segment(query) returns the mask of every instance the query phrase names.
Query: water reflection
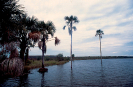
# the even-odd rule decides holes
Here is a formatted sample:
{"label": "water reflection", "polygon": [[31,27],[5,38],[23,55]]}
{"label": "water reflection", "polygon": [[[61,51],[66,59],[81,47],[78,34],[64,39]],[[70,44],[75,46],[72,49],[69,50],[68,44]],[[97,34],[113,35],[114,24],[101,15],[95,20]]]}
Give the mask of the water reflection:
{"label": "water reflection", "polygon": [[71,68],[71,70],[70,81],[72,87],[73,85],[73,78],[74,80],[73,71]]}
{"label": "water reflection", "polygon": [[100,78],[101,82],[100,81],[101,85],[102,86],[106,86],[107,83],[105,78],[106,76],[104,72],[104,68],[102,64],[101,66],[101,70],[100,71],[101,77],[100,75],[101,80]]}
{"label": "water reflection", "polygon": [[41,85],[41,87],[44,87],[45,86],[45,82],[44,75],[46,73],[42,73]]}
{"label": "water reflection", "polygon": [[104,60],[103,58],[103,63],[101,66],[100,62],[101,64],[100,60],[81,60],[83,61],[78,60],[73,62],[73,69],[71,70],[70,66],[70,62],[67,63],[63,65],[59,65],[51,66],[47,67],[49,71],[44,73],[40,73],[39,74],[38,69],[35,69],[31,70],[31,73],[23,76],[24,77],[10,78],[5,80],[1,82],[0,81],[0,86],[5,87],[42,87],[46,87],[50,86],[57,87],[61,86],[66,87],[77,87],[91,86],[106,87],[110,87],[114,86],[119,87],[117,86],[128,87],[133,87],[133,65],[133,59],[127,60],[122,59],[116,60],[110,59]]}
{"label": "water reflection", "polygon": [[17,78],[20,80],[18,82],[20,83],[18,83],[19,87],[23,86],[28,87],[29,83],[28,76],[28,74],[23,75],[25,76],[20,76],[20,78]]}
{"label": "water reflection", "polygon": [[[41,76],[41,80],[40,78],[41,83],[41,87],[45,87],[47,83],[46,82],[45,78],[45,74],[49,72],[48,71],[46,72],[38,72]],[[39,85],[38,84],[38,86],[39,86]]]}

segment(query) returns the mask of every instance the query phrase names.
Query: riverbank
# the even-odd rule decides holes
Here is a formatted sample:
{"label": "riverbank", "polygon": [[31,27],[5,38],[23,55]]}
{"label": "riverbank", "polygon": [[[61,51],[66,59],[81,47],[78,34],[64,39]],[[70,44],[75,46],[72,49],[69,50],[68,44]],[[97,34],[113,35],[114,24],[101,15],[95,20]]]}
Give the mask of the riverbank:
{"label": "riverbank", "polygon": [[[97,59],[101,59],[101,57],[99,56],[86,56],[82,57],[83,56],[79,57],[74,57],[74,60],[90,60]],[[102,59],[120,59],[133,58],[133,56],[102,56]]]}
{"label": "riverbank", "polygon": [[[41,68],[42,64],[42,60],[29,60],[30,63],[25,65],[24,68],[30,70],[28,69]],[[44,65],[46,66],[57,65],[61,65],[66,63],[70,61],[66,60],[62,61],[50,60],[48,60],[50,61],[44,61]]]}

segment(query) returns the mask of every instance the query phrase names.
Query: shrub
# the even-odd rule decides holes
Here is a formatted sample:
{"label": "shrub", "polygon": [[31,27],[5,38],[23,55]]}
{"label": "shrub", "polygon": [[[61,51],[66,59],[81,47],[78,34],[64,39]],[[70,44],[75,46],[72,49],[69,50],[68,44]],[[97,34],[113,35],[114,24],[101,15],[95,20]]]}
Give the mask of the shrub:
{"label": "shrub", "polygon": [[1,65],[1,71],[5,73],[3,74],[6,75],[13,77],[16,76],[20,76],[23,72],[24,68],[22,59],[18,58],[19,57],[15,57],[13,58],[9,58],[4,60]]}
{"label": "shrub", "polygon": [[56,61],[63,61],[64,60],[63,55],[64,54],[58,54],[56,59],[58,60]]}
{"label": "shrub", "polygon": [[45,61],[49,61],[51,59],[49,57],[45,57]]}

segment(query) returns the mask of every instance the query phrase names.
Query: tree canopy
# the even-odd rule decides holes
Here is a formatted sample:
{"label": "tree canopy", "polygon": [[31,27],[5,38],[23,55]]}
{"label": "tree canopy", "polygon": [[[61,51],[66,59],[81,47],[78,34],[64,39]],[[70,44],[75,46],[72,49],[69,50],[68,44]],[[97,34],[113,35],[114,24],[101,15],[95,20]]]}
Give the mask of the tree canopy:
{"label": "tree canopy", "polygon": [[[15,42],[18,44],[19,42],[19,46],[17,45],[20,49],[20,58],[24,59],[24,54],[28,52],[27,49],[28,51],[29,47],[34,47],[35,43],[36,43],[40,40],[41,40],[43,35],[45,35],[45,39],[48,40],[49,33],[52,37],[53,37],[56,30],[54,24],[50,21],[46,22],[46,23],[43,21],[38,21],[38,19],[34,17],[35,16],[30,17],[22,10],[19,9],[23,8],[20,4],[19,6],[18,1],[14,0],[1,0],[0,2],[1,8],[0,6],[1,12],[1,14],[0,19],[1,17],[0,24],[0,44],[1,48],[5,49],[5,45],[9,46],[10,43]],[[55,44],[58,44],[59,40],[56,36],[55,39]]]}
{"label": "tree canopy", "polygon": [[18,24],[17,20],[18,21],[15,17],[17,15],[23,14],[24,12],[25,11],[19,9],[22,8],[19,4],[18,6],[17,3],[19,1],[13,0],[1,0],[0,3],[1,16],[0,17],[1,21],[0,19],[0,42],[1,44],[8,43],[12,41],[16,40],[15,35],[16,25],[18,25],[17,22]]}
{"label": "tree canopy", "polygon": [[[68,27],[68,31],[70,36],[72,31],[71,29],[74,29],[75,32],[77,30],[75,26],[72,26],[72,24],[77,23],[79,23],[79,21],[77,17],[72,15],[70,17],[66,16],[64,17],[64,21],[65,20]],[[64,26],[63,28],[64,30],[66,26]]]}

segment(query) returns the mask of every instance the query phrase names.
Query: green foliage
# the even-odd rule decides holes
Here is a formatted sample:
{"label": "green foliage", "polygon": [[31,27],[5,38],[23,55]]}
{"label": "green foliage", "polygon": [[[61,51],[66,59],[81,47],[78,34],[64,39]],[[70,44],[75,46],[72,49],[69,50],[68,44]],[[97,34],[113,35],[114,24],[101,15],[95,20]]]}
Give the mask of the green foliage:
{"label": "green foliage", "polygon": [[70,57],[63,57],[64,59],[64,61],[69,61],[70,59]]}
{"label": "green foliage", "polygon": [[57,61],[63,61],[64,60],[63,55],[64,54],[58,54],[57,57]]}
{"label": "green foliage", "polygon": [[[25,60],[29,59],[28,58],[28,51],[30,47],[34,47],[35,44],[41,39],[41,35],[43,35],[45,36],[45,40],[48,41],[48,35],[51,35],[53,38],[54,32],[55,34],[56,29],[54,25],[51,21],[46,22],[46,23],[43,21],[38,21],[34,16],[30,17],[22,10],[20,10],[21,8],[21,6],[19,5],[17,0],[1,0],[0,3],[1,16],[0,17],[1,18],[0,23],[0,45],[4,46],[6,42],[7,43],[14,41],[16,42],[16,41],[20,43],[20,59],[21,57],[24,61],[24,54],[26,54]],[[29,33],[35,34],[33,33],[39,33],[39,35],[37,35],[34,36],[36,37],[30,38],[29,35]],[[56,42],[59,42],[59,40],[56,40]],[[49,60],[49,58],[46,58],[46,60]],[[38,36],[37,39],[35,38]],[[39,36],[40,34],[40,38]]]}
{"label": "green foliage", "polygon": [[[64,17],[64,21],[65,20],[68,27],[68,31],[70,36],[72,32],[72,30],[73,28],[75,32],[77,30],[75,26],[72,26],[72,24],[77,23],[79,23],[79,21],[77,17],[72,15],[70,17],[66,16]],[[63,28],[64,30],[66,26],[64,26]]]}
{"label": "green foliage", "polygon": [[50,57],[45,57],[45,61],[53,60],[50,58]]}
{"label": "green foliage", "polygon": [[72,58],[76,57],[74,56],[76,55],[72,54]]}
{"label": "green foliage", "polygon": [[16,15],[24,14],[23,13],[24,11],[19,9],[22,7],[16,3],[18,2],[15,0],[0,0],[0,12],[1,10],[0,14],[1,12],[0,20],[1,18],[0,23],[0,44],[8,43],[12,41],[16,41],[17,40],[15,36],[17,28],[16,26],[18,25],[18,18],[17,20]]}
{"label": "green foliage", "polygon": [[102,38],[103,33],[104,34],[102,30],[100,30],[100,29],[96,31],[96,35],[94,36],[99,36],[99,38]]}

